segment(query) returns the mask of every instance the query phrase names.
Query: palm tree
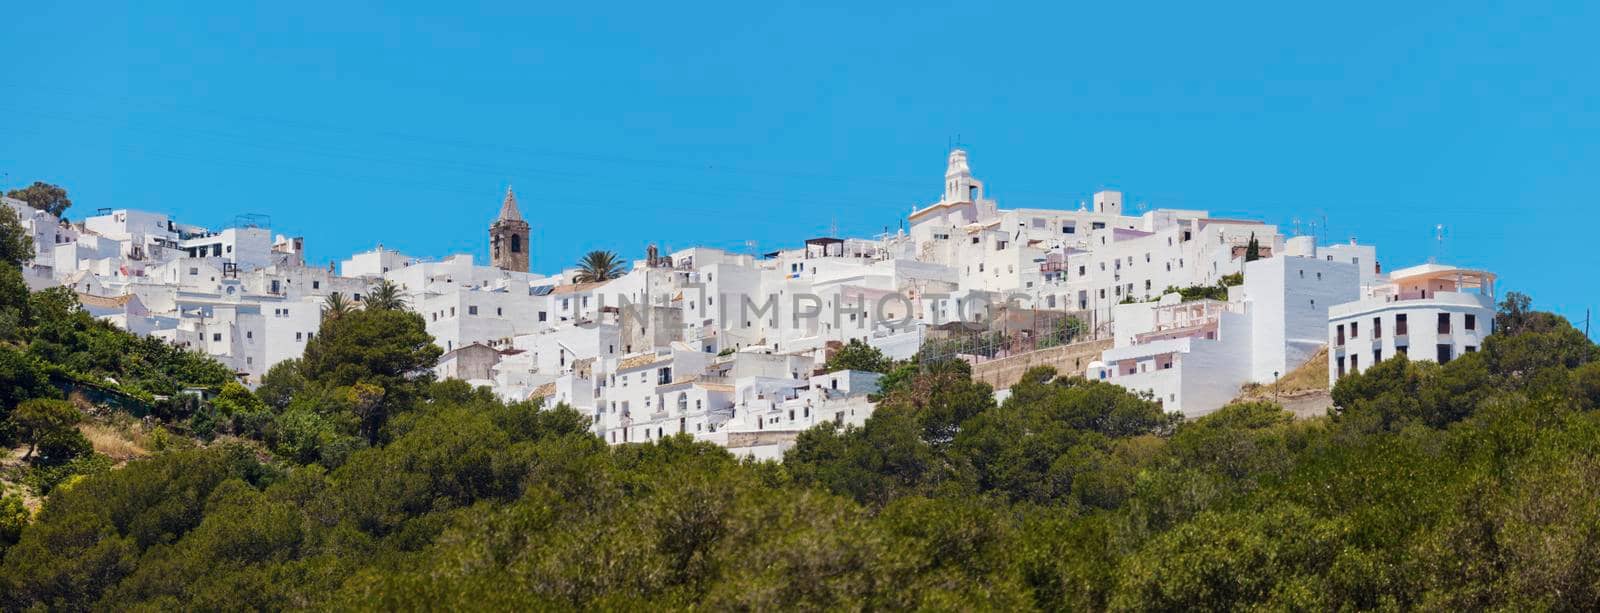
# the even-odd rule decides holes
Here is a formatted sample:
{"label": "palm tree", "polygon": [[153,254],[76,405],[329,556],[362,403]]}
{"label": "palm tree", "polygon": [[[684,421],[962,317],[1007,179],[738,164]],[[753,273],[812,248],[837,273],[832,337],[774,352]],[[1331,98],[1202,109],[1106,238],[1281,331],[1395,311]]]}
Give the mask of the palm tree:
{"label": "palm tree", "polygon": [[384,279],[375,284],[371,289],[366,302],[367,308],[377,310],[404,310],[408,307],[406,299],[402,294],[399,286],[390,280]]}
{"label": "palm tree", "polygon": [[595,250],[587,253],[578,263],[579,270],[574,280],[579,283],[590,283],[607,281],[621,277],[624,273],[623,265],[614,252]]}
{"label": "palm tree", "polygon": [[335,320],[355,310],[355,305],[350,301],[340,292],[333,292],[325,298],[323,309],[323,317],[331,320]]}

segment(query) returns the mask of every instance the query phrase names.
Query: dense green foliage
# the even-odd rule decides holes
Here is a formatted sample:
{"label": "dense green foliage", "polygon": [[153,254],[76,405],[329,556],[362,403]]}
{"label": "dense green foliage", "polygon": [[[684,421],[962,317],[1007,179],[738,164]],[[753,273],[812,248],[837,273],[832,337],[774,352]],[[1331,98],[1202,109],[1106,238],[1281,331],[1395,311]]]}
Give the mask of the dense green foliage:
{"label": "dense green foliage", "polygon": [[879,407],[863,428],[823,426],[802,434],[782,464],[741,462],[723,450],[682,436],[614,448],[601,443],[576,411],[504,403],[459,381],[432,382],[424,366],[438,351],[419,339],[421,321],[405,311],[351,310],[317,336],[304,359],[275,367],[256,394],[230,384],[202,409],[221,431],[244,437],[172,450],[57,486],[31,524],[19,531],[15,505],[0,498],[0,606],[12,609],[556,608],[1209,610],[1214,609],[1593,609],[1600,605],[1600,559],[1592,553],[1600,518],[1600,350],[1558,317],[1530,310],[1512,297],[1482,351],[1440,365],[1392,359],[1337,383],[1332,416],[1298,421],[1272,403],[1240,403],[1188,422],[1117,386],[1030,370],[1002,404],[959,361],[890,365]]}
{"label": "dense green foliage", "polygon": [[858,339],[852,339],[827,359],[824,369],[829,372],[840,370],[853,370],[880,373],[887,373],[894,367],[894,361],[886,356],[878,349]]}
{"label": "dense green foliage", "polygon": [[14,443],[18,424],[11,417],[15,409],[29,399],[41,398],[60,399],[63,386],[87,385],[145,408],[158,416],[177,419],[189,416],[179,392],[191,388],[217,388],[236,377],[229,369],[208,357],[173,346],[156,338],[139,338],[89,315],[79,308],[75,293],[60,287],[0,298],[0,302],[19,304],[15,326],[0,335],[0,444]]}
{"label": "dense green foliage", "polygon": [[595,250],[587,253],[577,262],[577,271],[574,277],[574,283],[590,283],[603,282],[619,278],[625,273],[625,264],[613,251]]}
{"label": "dense green foliage", "polygon": [[23,201],[33,208],[45,211],[57,217],[63,217],[64,213],[72,204],[66,190],[56,185],[37,181],[25,188],[11,190],[5,195],[11,198]]}

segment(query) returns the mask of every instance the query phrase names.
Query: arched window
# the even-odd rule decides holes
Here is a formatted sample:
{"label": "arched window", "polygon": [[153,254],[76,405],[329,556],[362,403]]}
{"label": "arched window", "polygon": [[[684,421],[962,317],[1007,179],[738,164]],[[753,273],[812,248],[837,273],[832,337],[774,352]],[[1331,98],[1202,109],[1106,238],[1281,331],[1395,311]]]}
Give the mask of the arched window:
{"label": "arched window", "polygon": [[685,393],[679,393],[677,400],[678,410],[681,412],[686,412],[688,406],[687,397]]}
{"label": "arched window", "polygon": [[511,237],[511,244],[510,249],[512,253],[521,253],[522,247],[520,235],[514,233]]}

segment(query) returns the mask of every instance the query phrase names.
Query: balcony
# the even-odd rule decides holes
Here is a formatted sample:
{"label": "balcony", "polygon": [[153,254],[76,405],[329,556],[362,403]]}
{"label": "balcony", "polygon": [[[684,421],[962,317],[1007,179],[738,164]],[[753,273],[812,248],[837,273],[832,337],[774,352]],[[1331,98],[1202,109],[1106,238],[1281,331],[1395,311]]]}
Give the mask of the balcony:
{"label": "balcony", "polygon": [[[1463,306],[1490,309],[1494,309],[1493,296],[1471,292],[1422,292],[1380,292],[1359,301],[1335,305],[1329,308],[1329,319],[1339,319],[1369,313],[1388,307],[1406,306],[1411,307],[1423,307],[1430,303],[1442,306]],[[1397,330],[1396,334],[1404,334],[1402,330]]]}

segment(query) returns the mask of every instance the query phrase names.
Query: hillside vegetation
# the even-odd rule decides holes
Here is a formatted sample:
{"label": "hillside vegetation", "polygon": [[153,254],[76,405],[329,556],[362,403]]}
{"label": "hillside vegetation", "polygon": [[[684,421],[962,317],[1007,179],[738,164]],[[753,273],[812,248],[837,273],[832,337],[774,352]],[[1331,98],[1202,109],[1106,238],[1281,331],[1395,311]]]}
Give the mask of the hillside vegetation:
{"label": "hillside vegetation", "polygon": [[[401,307],[340,313],[309,345],[304,359],[275,368],[257,392],[215,381],[213,365],[183,352],[145,350],[144,364],[94,359],[100,343],[143,344],[67,310],[32,306],[65,296],[33,294],[19,332],[0,349],[8,421],[69,438],[82,431],[50,423],[98,418],[62,400],[44,372],[112,378],[135,392],[161,386],[216,384],[216,399],[192,408],[164,409],[150,419],[169,435],[130,452],[123,468],[86,470],[49,488],[36,515],[10,495],[0,505],[0,605],[7,609],[493,609],[532,608],[1213,610],[1387,608],[1592,610],[1600,606],[1600,421],[1600,350],[1563,320],[1509,299],[1482,351],[1441,365],[1391,359],[1335,385],[1333,416],[1299,421],[1269,402],[1240,403],[1189,423],[1118,387],[1035,368],[1002,405],[956,361],[936,367],[900,366],[889,376],[878,411],[859,429],[820,428],[804,433],[782,464],[741,462],[722,449],[680,436],[645,445],[607,446],[588,432],[588,419],[567,408],[542,411],[428,374],[437,355],[419,317]],[[73,458],[103,456],[72,441]],[[12,430],[13,443],[38,436]]]}

